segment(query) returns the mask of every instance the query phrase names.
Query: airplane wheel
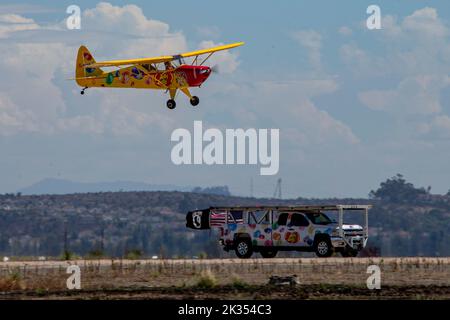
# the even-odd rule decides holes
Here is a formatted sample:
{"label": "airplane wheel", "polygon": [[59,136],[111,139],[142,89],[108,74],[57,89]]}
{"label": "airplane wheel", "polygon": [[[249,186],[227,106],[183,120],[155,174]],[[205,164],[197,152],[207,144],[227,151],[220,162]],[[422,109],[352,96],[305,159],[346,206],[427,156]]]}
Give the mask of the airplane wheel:
{"label": "airplane wheel", "polygon": [[83,94],[85,93],[83,89],[80,93],[81,95],[85,95]]}
{"label": "airplane wheel", "polygon": [[193,96],[190,100],[191,105],[193,106],[197,106],[199,103],[199,98],[197,96]]}
{"label": "airplane wheel", "polygon": [[167,108],[172,109],[174,109],[176,107],[176,103],[175,100],[171,99],[169,101],[168,99],[166,106],[167,104]]}

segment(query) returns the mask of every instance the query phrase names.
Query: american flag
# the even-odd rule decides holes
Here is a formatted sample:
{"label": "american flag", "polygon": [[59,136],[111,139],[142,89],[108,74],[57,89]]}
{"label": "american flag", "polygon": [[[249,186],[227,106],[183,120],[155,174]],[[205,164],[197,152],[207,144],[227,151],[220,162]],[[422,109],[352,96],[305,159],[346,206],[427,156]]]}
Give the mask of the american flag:
{"label": "american flag", "polygon": [[218,212],[212,211],[210,215],[210,225],[211,227],[216,226],[221,226],[225,224],[227,212]]}

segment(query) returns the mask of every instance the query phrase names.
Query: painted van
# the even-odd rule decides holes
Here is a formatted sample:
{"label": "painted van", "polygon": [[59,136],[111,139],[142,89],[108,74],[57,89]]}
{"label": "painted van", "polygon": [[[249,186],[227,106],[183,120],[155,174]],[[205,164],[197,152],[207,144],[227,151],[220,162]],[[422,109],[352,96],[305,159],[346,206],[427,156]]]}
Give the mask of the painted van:
{"label": "painted van", "polygon": [[[186,218],[186,226],[193,229],[206,229],[217,228],[220,235],[219,243],[223,246],[225,251],[234,250],[238,258],[250,258],[254,252],[259,252],[263,258],[274,258],[279,251],[286,251],[290,250],[315,252],[318,257],[328,257],[337,252],[346,257],[354,257],[365,247],[368,239],[368,210],[372,207],[369,205],[325,205],[321,206],[297,206],[279,207],[275,206],[247,207],[212,207],[202,210],[189,211]],[[364,213],[364,226],[344,223],[343,219],[344,213],[350,211]],[[325,212],[338,212],[338,221],[330,219]]]}

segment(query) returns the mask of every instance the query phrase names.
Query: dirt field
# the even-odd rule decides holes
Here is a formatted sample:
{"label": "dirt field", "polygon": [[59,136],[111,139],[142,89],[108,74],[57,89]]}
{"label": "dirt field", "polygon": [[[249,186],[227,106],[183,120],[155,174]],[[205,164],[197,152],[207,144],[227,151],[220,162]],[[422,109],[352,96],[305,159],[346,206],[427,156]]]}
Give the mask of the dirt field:
{"label": "dirt field", "polygon": [[[225,299],[337,299],[346,298],[369,299],[450,299],[450,258],[330,258],[326,259],[308,258],[294,259],[257,259],[241,260],[237,259],[179,260],[100,260],[0,262],[0,298],[7,299],[149,299],[202,299],[206,298]],[[82,290],[67,290],[66,281],[70,275],[65,272],[70,264],[80,265]],[[366,282],[369,275],[366,268],[370,265],[378,265],[381,270],[381,290],[367,290]],[[285,285],[268,285],[269,278],[274,275],[279,276],[297,275],[298,284],[293,286]]]}

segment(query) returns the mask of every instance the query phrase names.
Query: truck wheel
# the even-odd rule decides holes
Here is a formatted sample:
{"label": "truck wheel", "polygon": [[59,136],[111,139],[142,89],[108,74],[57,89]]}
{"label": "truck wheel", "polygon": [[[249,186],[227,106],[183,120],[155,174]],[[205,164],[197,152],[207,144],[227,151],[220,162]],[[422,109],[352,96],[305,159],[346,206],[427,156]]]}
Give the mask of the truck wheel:
{"label": "truck wheel", "polygon": [[236,243],[235,252],[238,258],[244,259],[245,258],[250,258],[253,252],[253,249],[250,240],[246,239],[238,239]]}
{"label": "truck wheel", "polygon": [[260,253],[263,258],[274,258],[277,254],[277,250],[261,250]]}
{"label": "truck wheel", "polygon": [[315,241],[315,243],[314,248],[315,252],[318,257],[329,257],[332,255],[333,251],[330,240],[324,237],[322,237]]}

